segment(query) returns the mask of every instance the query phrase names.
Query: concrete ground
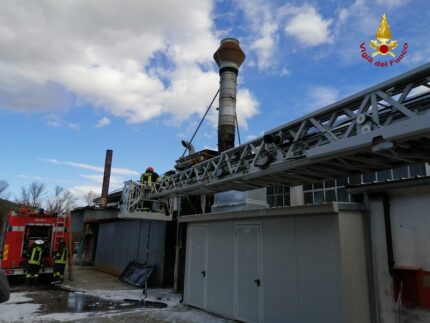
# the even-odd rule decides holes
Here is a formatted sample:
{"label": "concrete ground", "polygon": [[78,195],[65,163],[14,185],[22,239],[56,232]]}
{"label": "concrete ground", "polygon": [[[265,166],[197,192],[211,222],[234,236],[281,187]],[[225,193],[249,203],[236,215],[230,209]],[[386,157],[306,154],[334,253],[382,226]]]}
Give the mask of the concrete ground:
{"label": "concrete ground", "polygon": [[203,322],[208,323],[218,323],[233,322],[197,309],[185,306],[180,303],[181,296],[167,289],[150,289],[145,300],[141,289],[123,283],[116,277],[96,270],[92,267],[86,266],[82,267],[76,266],[73,273],[73,281],[66,280],[62,285],[52,286],[46,281],[33,286],[26,286],[20,282],[11,282],[11,299],[7,302],[0,305],[0,322],[130,322],[147,322],[162,323],[166,322],[193,323]]}
{"label": "concrete ground", "polygon": [[91,266],[74,266],[72,274],[73,280],[68,280],[68,275],[69,274],[65,273],[65,280],[63,286],[67,287],[71,289],[94,290],[99,289],[118,290],[123,289],[135,290],[136,287],[131,286],[120,281],[117,277],[97,270]]}

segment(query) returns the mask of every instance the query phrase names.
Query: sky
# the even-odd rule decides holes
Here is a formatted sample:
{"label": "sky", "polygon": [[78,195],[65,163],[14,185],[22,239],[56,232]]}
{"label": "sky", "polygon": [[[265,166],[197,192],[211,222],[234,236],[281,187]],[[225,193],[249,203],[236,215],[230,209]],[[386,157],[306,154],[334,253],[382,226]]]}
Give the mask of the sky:
{"label": "sky", "polygon": [[[0,114],[1,136],[0,179],[8,182],[10,199],[19,197],[20,189],[35,181],[45,183],[50,194],[57,185],[71,191],[79,204],[86,193],[90,191],[100,194],[106,148],[113,150],[113,164],[110,191],[121,188],[124,181],[137,178],[150,165],[160,174],[172,168],[184,150],[180,140],[189,140],[218,88],[219,82],[218,69],[212,57],[223,37],[236,37],[247,57],[239,71],[237,103],[237,114],[242,143],[262,135],[266,131],[428,62],[430,54],[429,32],[430,2],[426,0],[277,1],[273,0],[190,0],[182,1],[86,0],[38,1],[0,0]],[[374,52],[367,46],[375,36],[383,13],[387,16],[393,39],[397,40],[398,48],[393,50],[398,57],[405,42],[409,49],[400,63],[385,67],[374,66],[361,57],[360,44],[365,42],[369,53]],[[217,100],[193,142],[197,150],[217,148]]]}

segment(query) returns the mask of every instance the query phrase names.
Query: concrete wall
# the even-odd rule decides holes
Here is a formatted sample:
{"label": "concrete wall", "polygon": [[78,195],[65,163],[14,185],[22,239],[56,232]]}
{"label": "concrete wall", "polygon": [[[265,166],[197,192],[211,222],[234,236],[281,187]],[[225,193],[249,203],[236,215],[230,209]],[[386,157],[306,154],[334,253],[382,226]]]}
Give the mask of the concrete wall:
{"label": "concrete wall", "polygon": [[83,218],[84,218],[84,210],[80,209],[82,210],[75,210],[71,212],[71,221],[72,225],[71,229],[72,233],[73,243],[78,242],[80,242],[84,235],[84,230],[85,226]]}
{"label": "concrete wall", "polygon": [[[410,189],[390,192],[390,204],[393,245],[395,264],[402,266],[416,266],[430,272],[430,189]],[[392,279],[388,271],[386,242],[382,198],[371,198],[371,218],[372,230],[373,258],[375,273],[375,278],[378,313],[380,323],[387,323],[398,322],[399,314],[402,322],[413,322],[419,323],[430,322],[430,311],[425,309],[398,307],[393,300]]]}
{"label": "concrete wall", "polygon": [[[117,275],[120,275],[130,261],[136,261],[140,263],[147,263],[155,266],[155,270],[150,281],[153,285],[162,286],[163,281],[164,259],[165,227],[165,222],[157,221],[137,220],[131,221],[120,221],[100,223],[99,227],[95,265],[97,269]],[[149,235],[149,251],[147,254],[148,237]]]}
{"label": "concrete wall", "polygon": [[71,217],[72,215],[72,231],[74,235],[76,234],[80,236],[84,231],[84,223],[83,219],[84,215],[84,211],[75,211],[77,212],[72,212]]}
{"label": "concrete wall", "polygon": [[341,263],[342,268],[341,270],[342,276],[341,276],[344,288],[344,295],[343,300],[346,309],[347,321],[359,323],[369,321],[370,319],[369,288],[369,282],[367,274],[363,273],[367,270],[366,258],[367,260],[366,247],[365,222],[362,214],[355,212],[344,212],[339,217],[339,224],[340,246],[342,258]]}
{"label": "concrete wall", "polygon": [[[305,215],[249,219],[230,221],[220,221],[188,224],[188,233],[193,226],[203,225],[208,227],[208,265],[206,279],[206,310],[234,319],[235,276],[234,253],[234,224],[261,224],[261,311],[260,322],[285,322],[306,323],[319,322],[342,323],[347,322],[362,323],[370,321],[369,315],[368,295],[363,233],[360,213],[349,212],[345,214],[345,220],[339,221],[343,214]],[[190,270],[189,252],[187,253],[184,302],[188,303],[187,274]],[[340,242],[348,238],[353,241],[341,249]],[[346,229],[356,232],[351,235],[342,231]],[[190,237],[188,234],[187,251],[189,247]],[[347,288],[355,288],[354,292],[348,291]],[[347,258],[346,253],[355,253]]]}

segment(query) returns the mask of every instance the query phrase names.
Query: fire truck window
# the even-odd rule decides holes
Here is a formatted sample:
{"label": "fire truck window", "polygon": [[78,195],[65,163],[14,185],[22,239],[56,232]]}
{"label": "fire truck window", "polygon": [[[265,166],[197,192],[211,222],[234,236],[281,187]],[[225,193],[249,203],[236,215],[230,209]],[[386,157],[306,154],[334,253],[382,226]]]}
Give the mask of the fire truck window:
{"label": "fire truck window", "polygon": [[23,256],[27,251],[33,242],[40,239],[45,241],[45,244],[43,248],[47,251],[45,255],[51,254],[48,252],[50,249],[52,230],[52,226],[27,226],[25,232],[23,252]]}
{"label": "fire truck window", "polygon": [[51,227],[47,226],[27,226],[26,231],[26,236],[34,238],[49,238],[51,229]]}

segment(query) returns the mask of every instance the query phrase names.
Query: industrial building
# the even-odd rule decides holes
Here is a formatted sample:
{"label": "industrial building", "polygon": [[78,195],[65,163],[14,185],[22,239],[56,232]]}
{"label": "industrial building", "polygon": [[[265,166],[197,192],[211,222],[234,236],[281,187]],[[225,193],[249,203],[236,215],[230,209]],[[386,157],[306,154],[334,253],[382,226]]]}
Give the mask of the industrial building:
{"label": "industrial building", "polygon": [[[72,216],[76,219],[81,219],[81,250],[82,264],[87,265],[92,265],[98,270],[109,273],[116,276],[120,276],[128,264],[133,261],[143,264],[147,264],[154,267],[153,275],[151,275],[150,286],[159,287],[172,284],[171,280],[172,274],[165,273],[165,257],[168,257],[167,264],[173,263],[173,254],[165,253],[166,245],[166,230],[167,224],[163,221],[132,219],[122,219],[118,217],[118,212],[116,208],[106,209],[88,207],[76,209],[72,212]],[[174,249],[174,236],[173,241],[167,246]]]}
{"label": "industrial building", "polygon": [[[78,208],[72,211],[73,223],[73,233],[74,241],[80,245],[79,252],[82,265],[90,265],[99,270],[119,277],[131,261],[154,267],[149,282],[149,286],[154,287],[173,286],[174,253],[176,233],[175,223],[170,221],[172,217],[153,212],[149,213],[144,218],[132,215],[124,218],[119,209],[122,191],[115,191],[108,195],[109,176],[106,176],[103,184],[104,190],[101,198],[96,199],[98,206],[89,206]],[[110,171],[112,152],[108,150],[107,154],[111,156],[106,158],[105,173]]]}
{"label": "industrial building", "polygon": [[[162,252],[162,240],[168,236],[176,238],[176,247],[164,245],[164,252],[174,253],[174,289],[183,292],[183,303],[229,318],[245,322],[357,322],[430,322],[430,254],[429,250],[430,162],[430,63],[363,91],[267,132],[263,136],[235,147],[236,103],[236,81],[239,69],[245,58],[237,40],[227,37],[213,56],[220,69],[218,152],[214,154],[191,153],[186,167],[177,167],[174,173],[147,189],[141,183],[127,182],[122,193],[120,209],[116,206],[114,219],[100,219],[95,263],[103,267],[114,266],[97,246],[112,243],[112,237],[130,235],[117,254],[127,254],[127,259],[132,258],[144,261],[139,252],[142,240],[135,237],[146,235],[149,221],[158,221],[158,247],[148,253]],[[142,206],[147,201],[165,203],[170,219],[153,219],[153,212],[146,212]],[[173,223],[175,228],[170,235],[161,227]],[[159,261],[160,270],[173,267],[156,257]]]}

